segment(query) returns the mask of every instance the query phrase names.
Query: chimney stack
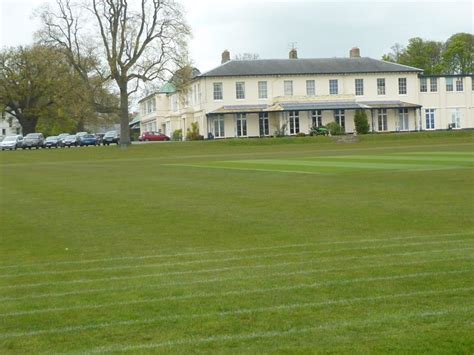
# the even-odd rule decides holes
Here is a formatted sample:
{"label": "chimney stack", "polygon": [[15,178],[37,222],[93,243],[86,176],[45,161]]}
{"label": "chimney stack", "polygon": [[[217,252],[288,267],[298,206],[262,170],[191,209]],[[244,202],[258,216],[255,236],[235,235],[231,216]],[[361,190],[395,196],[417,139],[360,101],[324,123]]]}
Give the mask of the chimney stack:
{"label": "chimney stack", "polygon": [[289,53],[289,59],[298,59],[298,56],[297,51],[294,47]]}
{"label": "chimney stack", "polygon": [[353,47],[350,51],[350,58],[360,58],[360,49],[357,47]]}
{"label": "chimney stack", "polygon": [[224,50],[222,54],[222,57],[221,64],[223,64],[229,61],[230,61],[230,52],[228,50]]}

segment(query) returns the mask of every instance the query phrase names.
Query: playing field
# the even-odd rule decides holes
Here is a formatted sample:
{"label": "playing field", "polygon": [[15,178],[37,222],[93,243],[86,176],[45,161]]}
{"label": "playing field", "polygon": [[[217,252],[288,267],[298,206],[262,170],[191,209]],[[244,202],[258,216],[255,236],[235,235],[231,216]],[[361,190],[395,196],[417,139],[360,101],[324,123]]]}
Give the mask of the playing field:
{"label": "playing field", "polygon": [[469,132],[450,133],[414,134],[364,137],[358,144],[338,144],[325,137],[307,138],[146,144],[134,146],[125,151],[112,147],[6,152],[0,153],[0,353],[99,353],[103,352],[174,353],[312,353],[317,352],[474,353],[474,134]]}

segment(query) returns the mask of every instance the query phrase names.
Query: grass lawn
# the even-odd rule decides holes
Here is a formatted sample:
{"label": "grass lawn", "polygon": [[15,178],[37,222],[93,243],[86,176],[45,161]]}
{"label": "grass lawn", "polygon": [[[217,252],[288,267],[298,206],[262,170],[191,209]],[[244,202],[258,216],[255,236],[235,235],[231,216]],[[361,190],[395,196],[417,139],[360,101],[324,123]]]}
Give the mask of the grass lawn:
{"label": "grass lawn", "polygon": [[91,353],[100,352],[221,353],[300,353],[319,352],[474,353],[474,134],[470,132],[446,132],[362,137],[356,144],[336,144],[327,137],[145,144],[122,150],[112,146],[56,150],[0,152],[0,353]]}

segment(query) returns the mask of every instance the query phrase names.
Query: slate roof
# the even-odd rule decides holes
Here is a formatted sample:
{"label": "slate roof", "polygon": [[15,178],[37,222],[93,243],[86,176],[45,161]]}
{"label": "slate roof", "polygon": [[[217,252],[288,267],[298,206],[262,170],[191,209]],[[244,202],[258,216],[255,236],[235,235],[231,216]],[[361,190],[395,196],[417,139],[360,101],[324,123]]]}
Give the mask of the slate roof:
{"label": "slate roof", "polygon": [[362,58],[338,58],[316,59],[278,59],[256,60],[242,60],[244,61],[233,60],[229,61],[214,69],[200,75],[199,77],[254,76],[275,75],[300,75],[323,74],[375,73],[400,72],[407,72],[422,73],[422,69],[412,67],[394,63],[364,57]]}

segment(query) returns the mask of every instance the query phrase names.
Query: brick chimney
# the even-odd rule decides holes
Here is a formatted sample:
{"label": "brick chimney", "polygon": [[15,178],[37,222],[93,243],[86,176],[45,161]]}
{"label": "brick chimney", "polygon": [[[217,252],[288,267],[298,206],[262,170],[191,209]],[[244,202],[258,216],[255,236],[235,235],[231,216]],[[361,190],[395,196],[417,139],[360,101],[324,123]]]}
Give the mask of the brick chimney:
{"label": "brick chimney", "polygon": [[289,59],[298,59],[298,56],[297,51],[294,47],[289,53]]}
{"label": "brick chimney", "polygon": [[222,54],[222,57],[221,64],[223,64],[229,61],[230,61],[230,52],[228,50],[224,50]]}
{"label": "brick chimney", "polygon": [[350,51],[350,58],[360,58],[360,49],[357,47],[353,47]]}

